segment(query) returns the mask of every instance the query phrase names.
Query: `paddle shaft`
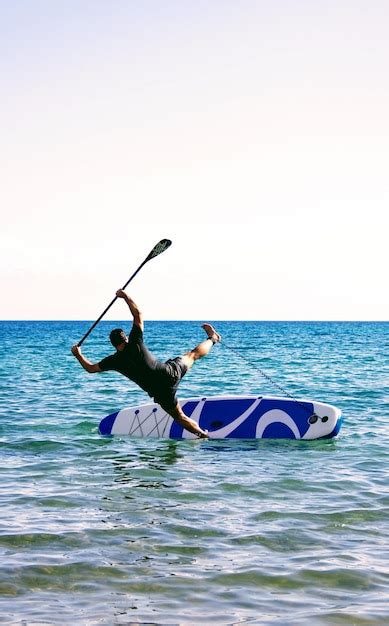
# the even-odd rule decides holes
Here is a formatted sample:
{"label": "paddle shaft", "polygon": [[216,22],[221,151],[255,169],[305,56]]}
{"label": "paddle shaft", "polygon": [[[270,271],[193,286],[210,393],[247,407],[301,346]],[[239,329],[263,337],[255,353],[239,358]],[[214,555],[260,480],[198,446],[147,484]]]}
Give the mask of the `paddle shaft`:
{"label": "paddle shaft", "polygon": [[[153,249],[128,280],[122,288],[124,290],[133,279],[147,262],[162,252],[171,245],[171,241],[166,239],[160,241]],[[111,307],[117,299],[117,295],[113,299],[89,329],[78,343],[79,348],[85,340]]]}
{"label": "paddle shaft", "polygon": [[[79,348],[85,340],[100,321],[118,298],[116,295],[113,299],[101,314],[98,318],[89,329],[78,343]],[[146,262],[145,260],[137,269],[125,284],[122,288],[124,290],[137,274]]]}

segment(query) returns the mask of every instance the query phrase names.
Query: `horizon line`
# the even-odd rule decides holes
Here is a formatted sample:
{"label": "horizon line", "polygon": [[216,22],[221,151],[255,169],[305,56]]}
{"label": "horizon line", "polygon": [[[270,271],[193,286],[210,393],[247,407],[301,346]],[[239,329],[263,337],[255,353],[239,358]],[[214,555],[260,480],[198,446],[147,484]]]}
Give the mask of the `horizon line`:
{"label": "horizon line", "polygon": [[[222,319],[212,318],[212,322],[234,322],[243,323],[247,322],[270,323],[357,323],[389,323],[389,320],[383,319],[256,319],[252,318],[246,319]],[[96,320],[90,319],[49,319],[41,318],[37,319],[17,318],[0,319],[0,323],[7,322],[59,322],[92,323]],[[150,319],[144,320],[145,323],[150,322],[186,322],[190,323],[195,322],[204,322],[203,318],[194,318],[190,319]],[[114,319],[100,320],[100,323],[111,323],[127,321],[131,323],[131,319],[125,320],[125,318],[116,318]]]}

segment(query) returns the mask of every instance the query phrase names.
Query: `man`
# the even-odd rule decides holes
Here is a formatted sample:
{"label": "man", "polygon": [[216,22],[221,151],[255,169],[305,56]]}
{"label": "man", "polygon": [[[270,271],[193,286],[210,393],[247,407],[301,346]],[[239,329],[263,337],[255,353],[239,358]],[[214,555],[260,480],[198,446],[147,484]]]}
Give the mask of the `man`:
{"label": "man", "polygon": [[106,357],[98,363],[93,364],[83,356],[79,346],[74,345],[71,351],[86,371],[90,373],[95,373],[113,370],[117,371],[133,381],[145,391],[168,413],[188,431],[202,438],[207,438],[207,432],[201,429],[197,422],[186,416],[177,400],[176,394],[178,386],[182,378],[193,365],[195,361],[207,355],[214,344],[221,341],[221,337],[209,323],[201,325],[208,337],[192,350],[179,357],[163,362],[157,360],[149,351],[143,342],[143,316],[135,302],[120,288],[116,293],[117,297],[123,299],[127,304],[133,317],[133,325],[128,338],[122,329],[115,329],[111,331],[110,336],[111,343],[116,349],[116,353]]}

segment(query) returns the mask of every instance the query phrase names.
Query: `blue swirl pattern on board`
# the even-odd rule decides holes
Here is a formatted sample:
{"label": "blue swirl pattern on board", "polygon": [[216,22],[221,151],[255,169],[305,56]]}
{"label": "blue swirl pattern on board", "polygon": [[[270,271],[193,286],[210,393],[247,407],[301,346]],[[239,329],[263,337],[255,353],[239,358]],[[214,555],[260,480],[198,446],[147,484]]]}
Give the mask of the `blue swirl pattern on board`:
{"label": "blue swirl pattern on board", "polygon": [[[257,370],[259,367],[295,396],[322,400],[341,408],[345,421],[338,439],[315,441],[167,441],[101,437],[98,432],[99,419],[119,408],[148,401],[144,394],[116,373],[88,376],[70,354],[70,348],[89,328],[89,322],[1,322],[0,507],[0,624],[225,624],[241,623],[289,625],[356,624],[388,624],[388,447],[388,323],[302,323],[214,322],[236,354],[220,344],[183,379],[181,397],[225,394],[281,395]],[[146,337],[151,350],[162,359],[173,357],[194,346],[203,335],[199,322],[146,322]],[[126,325],[126,321],[100,323],[82,347],[86,355],[95,362],[109,351],[107,335],[111,327]]]}
{"label": "blue swirl pattern on board", "polygon": [[[222,400],[217,403],[221,405],[219,412],[223,419],[223,427],[237,420],[237,414],[242,414],[252,407],[254,407],[243,423],[235,427],[227,436],[227,438],[256,438],[256,432],[261,417],[268,411],[278,407],[277,403],[267,398],[263,398],[258,406],[255,406],[255,400],[236,400],[240,407],[236,408],[231,402]],[[297,428],[301,438],[309,429],[308,417],[313,414],[313,405],[310,403],[310,410],[307,411],[307,405],[302,405],[297,402],[287,401],[283,409],[293,420],[294,424]],[[296,439],[292,430],[279,421],[273,423],[268,425],[263,434],[263,438],[283,438]],[[201,414],[200,426],[212,432],[212,423],[214,419],[214,413],[217,409],[214,405],[210,407],[206,405]],[[177,424],[173,424],[170,436],[180,438],[184,429]],[[185,404],[185,412],[190,417],[198,404],[195,402],[190,402]]]}

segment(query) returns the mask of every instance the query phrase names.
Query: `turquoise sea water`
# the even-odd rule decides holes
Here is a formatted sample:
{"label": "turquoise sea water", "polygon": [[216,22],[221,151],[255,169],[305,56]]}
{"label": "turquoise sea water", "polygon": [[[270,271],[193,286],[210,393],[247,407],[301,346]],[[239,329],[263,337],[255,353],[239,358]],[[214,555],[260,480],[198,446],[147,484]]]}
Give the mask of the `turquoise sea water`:
{"label": "turquoise sea water", "polygon": [[[311,442],[277,441],[180,441],[103,438],[97,432],[98,421],[108,413],[148,398],[119,374],[87,375],[70,353],[70,348],[89,328],[89,322],[1,322],[0,517],[0,624],[195,624],[364,625],[389,623],[388,513],[389,507],[388,478],[388,323],[297,323],[219,322],[217,326],[229,347],[219,345],[182,380],[181,397],[226,393],[281,394],[261,373],[258,367],[293,395],[329,402],[342,408],[345,422],[337,439]],[[146,341],[156,356],[164,359],[178,355],[204,337],[199,322],[147,322]],[[110,351],[106,333],[117,323],[103,321],[82,346],[85,355],[95,362]]]}

